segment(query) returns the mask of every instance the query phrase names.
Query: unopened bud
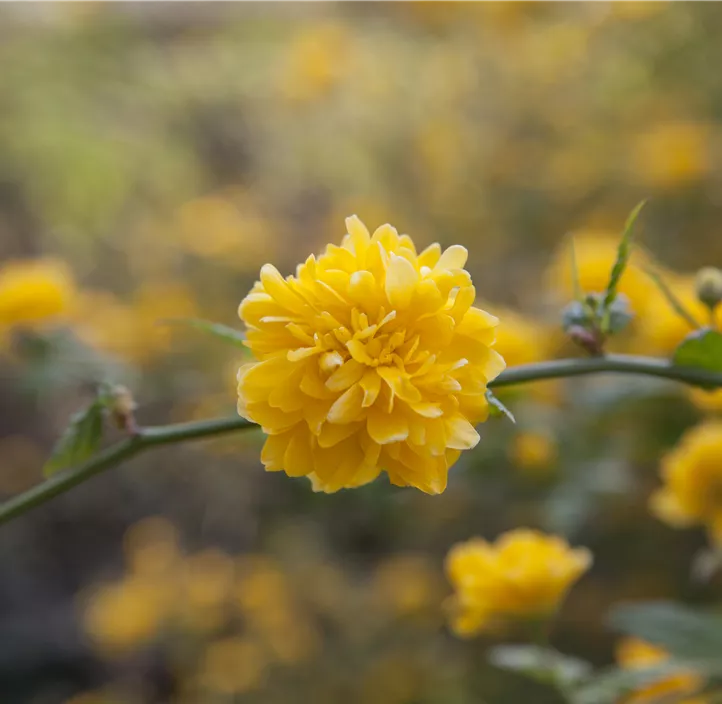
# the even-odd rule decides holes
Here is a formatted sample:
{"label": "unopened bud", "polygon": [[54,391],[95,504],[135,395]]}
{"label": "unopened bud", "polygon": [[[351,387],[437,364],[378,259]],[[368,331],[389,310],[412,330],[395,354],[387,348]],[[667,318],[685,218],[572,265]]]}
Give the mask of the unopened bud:
{"label": "unopened bud", "polygon": [[593,356],[597,356],[603,354],[603,341],[598,331],[585,328],[581,326],[577,326],[573,325],[567,329],[567,334],[572,341]]}
{"label": "unopened bud", "polygon": [[697,272],[696,279],[696,294],[699,300],[713,310],[722,300],[722,271],[714,267],[704,267]]}
{"label": "unopened bud", "polygon": [[116,423],[119,428],[133,434],[137,431],[134,413],[137,406],[133,397],[129,389],[121,385],[115,385],[112,389],[112,400],[110,404],[110,410]]}

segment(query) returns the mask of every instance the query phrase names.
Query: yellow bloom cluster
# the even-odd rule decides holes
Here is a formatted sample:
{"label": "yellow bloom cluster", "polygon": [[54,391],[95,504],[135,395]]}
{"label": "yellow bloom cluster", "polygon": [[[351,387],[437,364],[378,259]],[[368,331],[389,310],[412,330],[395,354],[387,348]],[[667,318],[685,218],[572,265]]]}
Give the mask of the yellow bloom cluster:
{"label": "yellow bloom cluster", "polygon": [[[345,685],[365,692],[358,702],[400,702],[398,690],[409,691],[404,701],[418,698],[425,689],[424,680],[412,675],[427,668],[428,640],[436,635],[441,617],[439,606],[444,594],[443,577],[435,560],[421,553],[400,553],[387,556],[369,574],[369,579],[358,579],[358,570],[345,568],[319,554],[314,534],[299,535],[298,522],[290,522],[285,546],[290,537],[293,547],[283,559],[267,554],[230,554],[213,548],[185,555],[173,526],[162,518],[151,516],[130,527],[125,539],[126,570],[121,579],[92,586],[82,592],[80,602],[85,631],[102,656],[127,658],[152,646],[162,662],[171,663],[178,693],[173,704],[197,704],[247,695],[265,701],[278,695],[284,701],[337,702],[338,685],[325,697],[319,691],[320,683],[331,680],[339,662],[331,653],[361,653],[357,666],[344,675]],[[65,703],[111,704],[136,700],[121,681],[109,683],[107,688],[71,699]],[[287,696],[279,695],[279,680],[285,682],[281,687]],[[309,666],[315,674],[308,678]]]}
{"label": "yellow bloom cluster", "polygon": [[70,274],[63,264],[52,260],[29,260],[6,263],[0,270],[0,327],[33,326],[58,317],[67,313],[72,301],[74,289]]}
{"label": "yellow bloom cluster", "polygon": [[[176,637],[188,637],[208,643],[193,675],[194,687],[230,695],[247,691],[258,686],[272,663],[291,665],[306,661],[314,656],[320,646],[320,637],[311,619],[298,605],[285,576],[269,558],[247,555],[237,560],[219,550],[208,550],[185,556],[179,549],[174,528],[161,518],[149,518],[135,525],[125,537],[129,570],[122,580],[94,587],[82,601],[84,627],[93,642],[110,657],[123,656],[159,639],[164,631],[172,631]],[[235,618],[244,624],[244,631],[220,638]]]}
{"label": "yellow bloom cluster", "polygon": [[653,495],[651,504],[653,512],[662,520],[675,527],[681,527],[701,524],[707,527],[713,540],[718,543],[722,542],[722,457],[722,421],[711,420],[689,429],[674,449],[663,458],[661,470],[665,486]]}
{"label": "yellow bloom cluster", "polygon": [[446,558],[446,572],[456,592],[449,602],[452,629],[458,636],[471,636],[482,631],[494,628],[511,619],[532,619],[550,615],[558,606],[571,586],[591,565],[592,557],[587,549],[572,549],[563,539],[527,529],[517,529],[504,534],[492,545],[479,537],[454,546]]}
{"label": "yellow bloom cluster", "polygon": [[[637,690],[632,694],[624,698],[624,704],[653,704],[664,701],[673,701],[679,704],[703,704],[708,700],[696,697],[682,698],[693,693],[703,684],[703,679],[699,676],[692,672],[681,672],[666,677],[643,687]],[[621,668],[628,669],[646,669],[661,665],[669,656],[665,650],[639,639],[630,637],[621,641],[616,650],[616,659]]]}
{"label": "yellow bloom cluster", "polygon": [[371,234],[355,215],[346,220],[348,233],[340,246],[329,245],[319,259],[311,256],[286,280],[271,264],[263,266],[260,279],[240,305],[239,314],[248,327],[247,344],[258,361],[242,366],[238,372],[239,414],[261,425],[268,436],[261,458],[268,471],[284,470],[289,476],[308,476],[319,490],[328,492],[369,483],[385,469],[394,485],[413,486],[433,495],[445,490],[448,470],[463,450],[473,448],[480,438],[473,425],[488,418],[487,385],[505,366],[502,358],[493,348],[497,318],[474,306],[475,290],[464,267],[468,252],[461,246],[451,246],[443,252],[437,243],[418,254],[411,239],[385,224]]}

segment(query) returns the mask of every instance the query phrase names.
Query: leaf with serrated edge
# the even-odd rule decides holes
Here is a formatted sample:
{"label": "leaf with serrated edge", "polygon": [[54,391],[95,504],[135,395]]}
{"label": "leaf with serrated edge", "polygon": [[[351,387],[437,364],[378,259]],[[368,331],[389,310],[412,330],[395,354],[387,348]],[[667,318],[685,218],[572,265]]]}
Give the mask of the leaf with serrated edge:
{"label": "leaf with serrated edge", "polygon": [[192,319],[170,319],[158,322],[169,324],[173,324],[186,325],[193,328],[210,334],[236,346],[245,347],[245,337],[240,331],[222,324],[200,319]]}
{"label": "leaf with serrated edge", "polygon": [[505,404],[498,399],[491,390],[487,389],[486,394],[487,403],[489,403],[491,415],[505,415],[512,423],[517,424],[513,414],[505,405]]}
{"label": "leaf with serrated edge", "polygon": [[87,459],[97,450],[102,436],[103,406],[100,401],[96,400],[89,406],[73,415],[68,426],[57,442],[50,457],[43,468],[44,475],[49,476],[60,470]]}

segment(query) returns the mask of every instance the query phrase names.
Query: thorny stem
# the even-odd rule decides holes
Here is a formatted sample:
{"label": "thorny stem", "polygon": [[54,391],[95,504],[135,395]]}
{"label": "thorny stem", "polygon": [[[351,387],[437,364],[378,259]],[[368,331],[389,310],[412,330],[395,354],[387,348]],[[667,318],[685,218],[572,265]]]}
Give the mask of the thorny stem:
{"label": "thorny stem", "polygon": [[[103,471],[153,447],[191,440],[206,439],[257,427],[252,423],[235,416],[226,418],[137,429],[138,433],[109,447],[78,466],[64,470],[0,505],[0,524],[21,515]],[[708,388],[722,387],[722,374],[698,368],[677,366],[666,360],[638,356],[620,355],[607,355],[601,357],[555,360],[517,366],[507,369],[488,386],[494,389],[531,382],[601,373],[616,373],[645,375]]]}

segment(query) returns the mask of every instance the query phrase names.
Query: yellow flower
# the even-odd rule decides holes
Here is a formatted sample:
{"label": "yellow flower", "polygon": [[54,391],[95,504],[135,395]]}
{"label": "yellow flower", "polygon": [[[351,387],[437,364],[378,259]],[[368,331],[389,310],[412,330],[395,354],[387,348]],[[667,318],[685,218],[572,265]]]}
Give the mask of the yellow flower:
{"label": "yellow flower", "polygon": [[158,354],[166,351],[170,345],[172,330],[168,320],[197,317],[198,309],[193,295],[184,284],[176,282],[159,281],[144,285],[138,289],[131,303],[123,303],[106,291],[88,291],[81,296],[75,317],[74,329],[78,336],[88,344],[106,352],[140,364],[148,363]]}
{"label": "yellow flower", "polygon": [[422,613],[433,605],[435,611],[438,604],[439,576],[423,555],[402,555],[392,556],[380,564],[374,576],[373,587],[374,596],[382,608],[390,609],[401,615],[412,615]]}
{"label": "yellow flower", "polygon": [[509,366],[513,366],[535,362],[548,358],[553,344],[552,336],[548,326],[509,309],[495,307],[500,319],[496,334],[495,348]]}
{"label": "yellow flower", "polygon": [[636,177],[643,184],[660,187],[670,187],[706,176],[712,166],[710,147],[714,134],[709,125],[701,123],[671,122],[645,128],[643,132],[632,145],[631,154],[631,166]]}
{"label": "yellow flower", "polygon": [[[508,366],[527,364],[548,359],[553,356],[561,335],[544,323],[515,311],[494,305],[494,310],[500,320],[496,333],[495,349],[504,359]],[[559,401],[562,387],[558,379],[534,383],[508,391],[501,390],[505,393],[526,393],[543,403],[555,404]]]}
{"label": "yellow flower", "polygon": [[282,82],[282,90],[287,99],[301,102],[314,100],[324,95],[334,87],[348,69],[351,38],[346,28],[342,25],[328,22],[320,24],[300,33],[291,45],[287,61],[287,69]]}
{"label": "yellow flower", "polygon": [[98,590],[91,596],[84,613],[84,623],[86,632],[96,644],[111,655],[122,654],[149,643],[157,634],[166,621],[174,601],[172,587],[169,583],[143,577],[129,577],[121,582],[104,586]]}
{"label": "yellow flower", "polygon": [[178,576],[182,589],[180,616],[187,628],[196,632],[207,632],[219,627],[224,623],[232,592],[234,576],[234,564],[232,558],[218,550],[206,550],[186,559]]}
{"label": "yellow flower", "polygon": [[369,483],[385,470],[393,484],[414,486],[430,494],[443,492],[449,469],[463,450],[473,448],[480,438],[473,425],[487,418],[486,386],[505,366],[503,358],[492,348],[497,318],[472,305],[476,292],[464,267],[468,252],[456,245],[443,252],[437,243],[418,254],[411,239],[384,224],[372,236],[356,216],[346,220],[348,233],[340,247],[330,244],[318,259],[311,256],[286,280],[270,263],[262,268],[261,277],[238,310],[248,329],[247,344],[258,361],[242,366],[238,372],[239,414],[261,425],[268,436],[261,458],[268,471],[284,470],[289,476],[309,476],[317,489],[328,492]]}
{"label": "yellow flower", "polygon": [[209,645],[202,662],[199,677],[200,685],[212,691],[229,695],[247,692],[257,687],[261,684],[267,668],[267,660],[261,647],[253,641],[238,637],[230,637],[216,642]]}
{"label": "yellow flower", "polygon": [[[613,265],[616,259],[620,236],[606,233],[590,231],[574,234],[574,248],[580,287],[584,293],[602,292],[606,289]],[[618,290],[628,298],[632,309],[637,316],[643,316],[650,301],[659,295],[653,281],[639,267],[649,264],[649,257],[642,249],[635,248],[628,266],[621,278]],[[574,294],[570,243],[566,239],[560,246],[547,272],[547,286],[551,293],[559,302],[564,303],[571,301]]]}
{"label": "yellow flower", "polygon": [[531,431],[520,433],[514,438],[511,450],[511,458],[518,468],[528,474],[536,474],[541,470],[550,469],[557,457],[557,449],[555,441],[548,433]]}
{"label": "yellow flower", "polygon": [[688,391],[689,397],[693,404],[703,411],[708,412],[717,412],[722,411],[722,389],[717,389],[709,391],[699,388],[692,387]]}
{"label": "yellow flower", "polygon": [[[663,701],[672,700],[681,704],[703,704],[707,700],[700,698],[692,698],[678,699],[686,694],[693,694],[703,683],[704,679],[692,672],[681,672],[663,678],[656,682],[644,686],[623,699],[624,704],[652,704]],[[641,640],[629,637],[621,641],[616,650],[616,659],[621,668],[628,669],[646,669],[661,665],[669,658],[667,652],[660,648]]]}
{"label": "yellow flower", "polygon": [[[693,329],[687,321],[675,311],[662,294],[651,298],[644,317],[639,320],[638,326],[637,347],[646,353],[671,354],[677,346]],[[710,312],[697,298],[695,290],[695,277],[668,274],[663,277],[666,285],[690,315],[700,324],[706,324]]]}
{"label": "yellow flower", "polygon": [[[197,198],[186,203],[179,210],[177,227],[174,231],[185,249],[201,257],[211,259],[242,270],[254,269],[276,250],[273,233],[250,195],[239,189],[229,190],[222,193]],[[242,247],[242,256],[238,257],[239,243]]]}
{"label": "yellow flower", "polygon": [[479,537],[454,546],[446,558],[446,572],[456,592],[449,602],[451,617],[451,627],[458,636],[470,636],[487,629],[491,629],[509,619],[532,619],[550,615],[559,605],[569,588],[591,565],[592,557],[587,549],[572,549],[563,539],[527,529],[517,529],[504,534],[492,545]]}
{"label": "yellow flower", "polygon": [[50,260],[11,261],[0,268],[0,327],[33,326],[57,318],[67,312],[72,302],[74,288],[70,274],[62,263]]}
{"label": "yellow flower", "polygon": [[717,542],[722,541],[722,449],[722,421],[715,420],[703,423],[687,431],[675,448],[663,458],[661,470],[664,486],[653,495],[651,502],[652,511],[663,521],[675,527],[682,527],[702,524],[706,525],[712,538]]}

